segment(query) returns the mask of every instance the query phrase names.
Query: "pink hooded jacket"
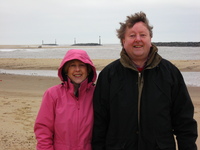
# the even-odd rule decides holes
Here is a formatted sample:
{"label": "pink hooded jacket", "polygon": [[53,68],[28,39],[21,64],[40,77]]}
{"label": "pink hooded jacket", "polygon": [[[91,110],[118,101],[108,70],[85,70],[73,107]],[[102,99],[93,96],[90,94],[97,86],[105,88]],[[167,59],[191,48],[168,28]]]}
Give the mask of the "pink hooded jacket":
{"label": "pink hooded jacket", "polygon": [[[91,142],[93,123],[93,105],[92,101],[94,89],[94,83],[97,77],[95,68],[92,62],[86,52],[82,50],[72,49],[67,52],[59,67],[58,72],[59,77],[63,83],[52,87],[47,90],[44,94],[41,106],[36,119],[34,129],[37,141],[37,150],[91,150]],[[64,77],[62,74],[62,70],[65,63],[73,59],[77,59],[91,66],[92,70],[90,74],[87,79],[82,82],[79,88],[79,95],[77,98],[74,94],[74,87],[72,83],[67,78],[67,81],[64,81]]]}

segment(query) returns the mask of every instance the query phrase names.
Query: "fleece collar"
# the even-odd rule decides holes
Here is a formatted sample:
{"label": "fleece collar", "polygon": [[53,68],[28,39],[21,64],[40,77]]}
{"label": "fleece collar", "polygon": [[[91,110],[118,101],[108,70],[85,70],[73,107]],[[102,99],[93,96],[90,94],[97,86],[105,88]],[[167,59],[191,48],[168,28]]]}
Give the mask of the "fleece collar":
{"label": "fleece collar", "polygon": [[[152,47],[151,47],[148,59],[146,63],[145,69],[151,69],[155,67],[159,64],[162,59],[162,57],[157,53],[158,51],[157,47],[153,44],[152,43]],[[129,68],[133,70],[138,71],[136,66],[135,66],[130,58],[126,52],[124,48],[123,48],[120,54],[121,58],[120,57],[120,61],[124,67]]]}

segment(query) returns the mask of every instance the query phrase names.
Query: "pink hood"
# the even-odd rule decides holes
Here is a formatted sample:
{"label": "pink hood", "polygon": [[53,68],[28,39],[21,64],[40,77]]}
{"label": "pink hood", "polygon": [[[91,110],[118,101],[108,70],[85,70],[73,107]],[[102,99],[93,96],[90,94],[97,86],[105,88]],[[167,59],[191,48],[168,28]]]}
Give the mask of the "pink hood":
{"label": "pink hood", "polygon": [[94,66],[94,65],[86,52],[86,51],[79,49],[72,49],[68,51],[67,52],[64,57],[62,61],[58,70],[58,76],[61,80],[62,81],[64,80],[62,74],[62,70],[65,63],[74,59],[76,59],[82,61],[82,62],[90,65],[92,69],[92,71],[89,76],[92,76],[92,81],[90,82],[95,82],[95,81],[97,77],[96,70]]}

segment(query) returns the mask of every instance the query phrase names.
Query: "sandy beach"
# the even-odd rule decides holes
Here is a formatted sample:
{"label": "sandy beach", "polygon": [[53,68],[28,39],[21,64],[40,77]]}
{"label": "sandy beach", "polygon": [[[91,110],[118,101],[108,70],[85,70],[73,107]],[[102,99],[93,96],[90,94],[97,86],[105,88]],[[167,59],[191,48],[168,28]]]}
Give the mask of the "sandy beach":
{"label": "sandy beach", "polygon": [[[35,137],[33,130],[34,121],[38,111],[44,91],[48,88],[54,85],[61,83],[59,79],[55,77],[28,76],[21,75],[0,74],[0,121],[0,150],[35,150],[35,146],[36,142]],[[4,58],[0,58],[0,69],[22,69],[45,70],[57,70],[60,63],[61,59],[24,59]],[[196,71],[200,72],[200,60],[188,61],[186,60],[172,61],[181,71]],[[188,87],[191,97],[195,107],[195,118],[200,125],[200,87]],[[98,71],[102,69],[102,68],[113,60],[109,60],[95,59],[93,61]],[[197,142],[200,148],[200,137]]]}

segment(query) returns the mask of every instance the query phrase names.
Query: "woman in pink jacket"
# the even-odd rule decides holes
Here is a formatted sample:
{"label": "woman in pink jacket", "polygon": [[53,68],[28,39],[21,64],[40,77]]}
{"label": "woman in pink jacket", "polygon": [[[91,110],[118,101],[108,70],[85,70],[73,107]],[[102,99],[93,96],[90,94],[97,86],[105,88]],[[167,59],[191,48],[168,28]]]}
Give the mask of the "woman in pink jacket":
{"label": "woman in pink jacket", "polygon": [[91,140],[93,124],[93,106],[92,101],[94,89],[94,83],[97,77],[95,68],[91,60],[85,51],[81,50],[73,49],[67,52],[59,67],[58,71],[58,75],[62,82],[61,84],[52,87],[47,90],[44,94],[41,106],[36,119],[34,129],[37,141],[37,150],[91,150]]}

